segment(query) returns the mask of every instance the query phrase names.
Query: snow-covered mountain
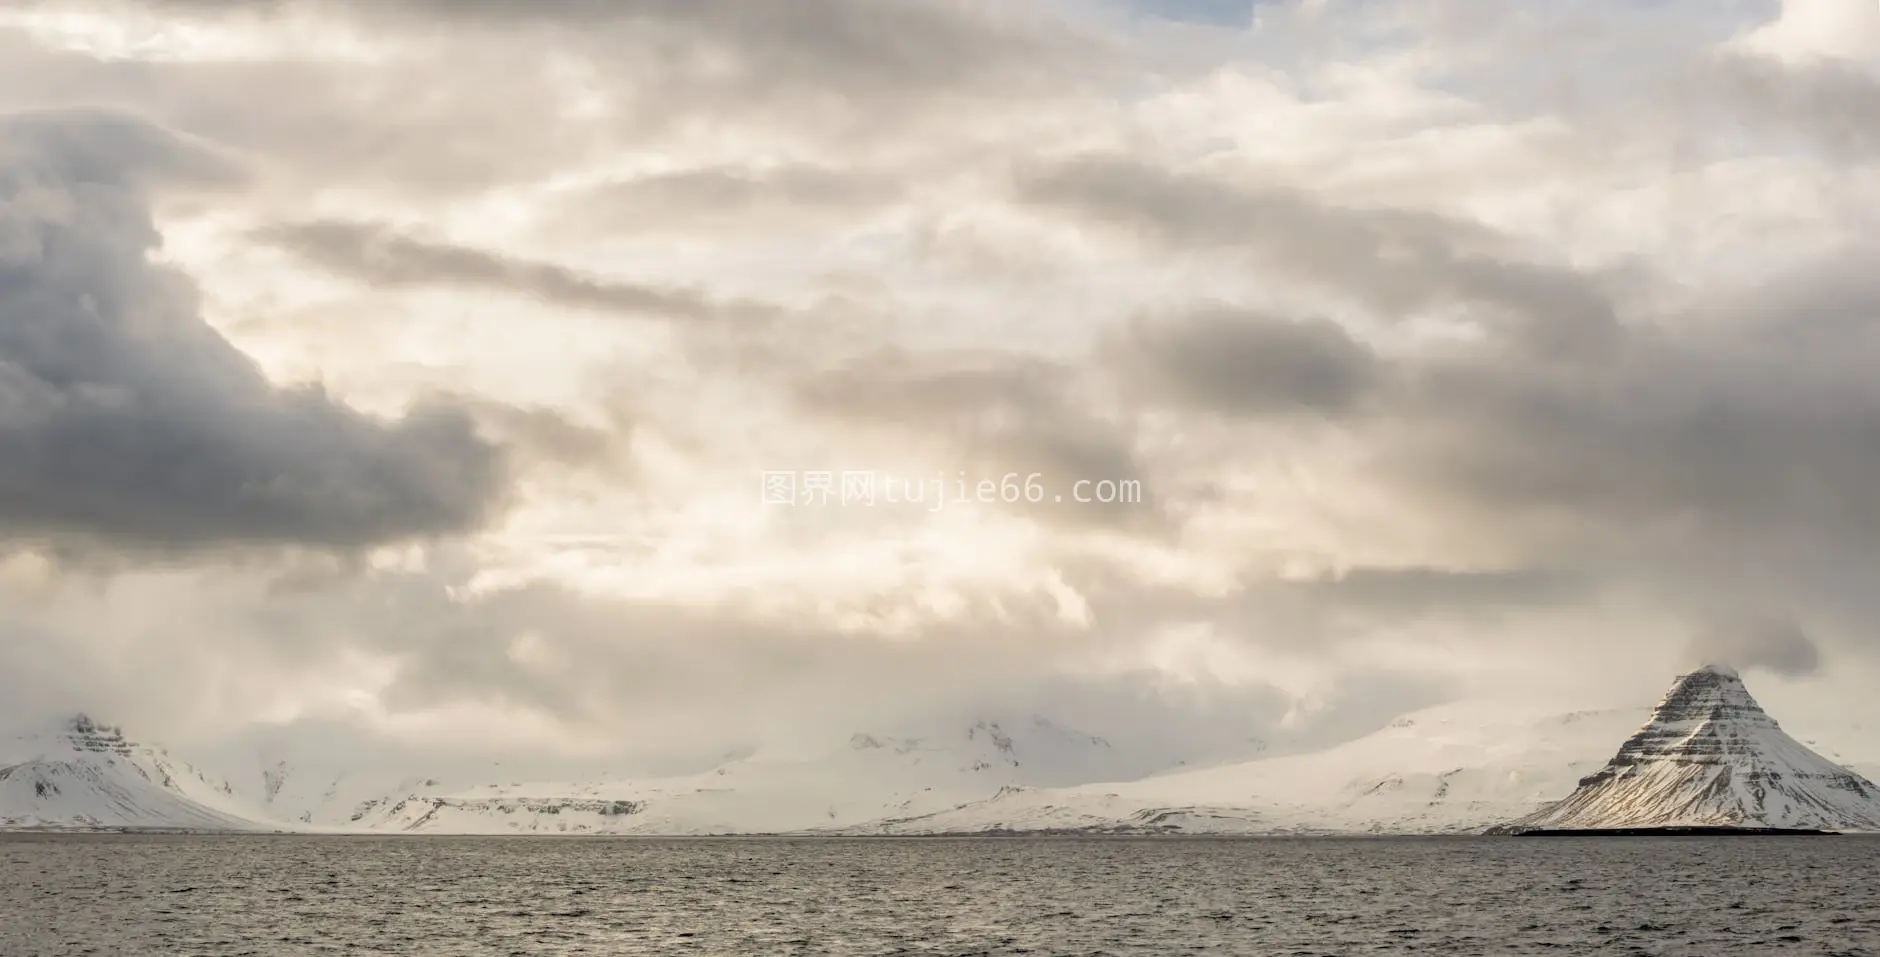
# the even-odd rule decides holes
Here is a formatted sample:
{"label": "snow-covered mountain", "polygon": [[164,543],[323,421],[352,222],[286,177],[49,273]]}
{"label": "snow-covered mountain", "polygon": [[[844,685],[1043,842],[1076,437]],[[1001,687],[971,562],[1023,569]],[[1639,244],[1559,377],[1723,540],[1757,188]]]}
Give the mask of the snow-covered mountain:
{"label": "snow-covered mountain", "polygon": [[1680,677],[1646,721],[1599,771],[1584,778],[1567,798],[1509,823],[1510,830],[1646,828],[1682,826],[1880,830],[1880,789],[1862,776],[1823,757],[1789,736],[1757,703],[1734,670],[1714,664]]}
{"label": "snow-covered mountain", "polygon": [[[1355,833],[1400,834],[1477,832],[1512,820],[1529,821],[1611,763],[1611,745],[1658,721],[1645,706],[1566,711],[1544,701],[1515,699],[1455,702],[1402,716],[1374,733],[1322,750],[1152,776],[1137,781],[1051,789],[1014,789],[936,812],[869,822],[848,832],[917,834],[1060,830],[1151,833]],[[1731,699],[1724,712],[1746,721],[1734,729],[1711,722],[1701,700],[1689,705],[1707,717],[1659,724],[1651,738],[1670,749],[1682,734],[1716,735],[1737,758],[1731,776],[1749,800],[1762,800],[1762,820],[1811,821],[1810,808],[1831,807],[1843,814],[1837,828],[1853,829],[1872,787],[1855,773],[1818,756],[1780,731],[1722,668],[1700,674],[1691,689],[1712,687]],[[1870,736],[1846,727],[1815,728],[1839,744],[1872,747]],[[1691,771],[1685,786],[1720,782],[1723,774]],[[1774,769],[1781,779],[1749,773],[1748,765]]]}
{"label": "snow-covered mountain", "polygon": [[445,786],[442,778],[420,774],[325,768],[279,757],[261,761],[258,771],[238,785],[238,791],[271,820],[291,826],[319,829],[349,829],[386,801],[387,796],[426,792]]}
{"label": "snow-covered mountain", "polygon": [[1378,730],[1329,747],[1192,769],[1037,716],[942,719],[915,733],[860,731],[811,750],[735,753],[704,772],[673,776],[459,764],[433,774],[333,766],[331,757],[247,747],[226,782],[82,718],[44,734],[0,740],[0,826],[235,828],[482,834],[613,834],[682,835],[753,833],[906,834],[1064,831],[1130,833],[1459,833],[1517,820],[1525,826],[1571,827],[1736,821],[1843,829],[1880,828],[1873,784],[1811,751],[1872,747],[1871,734],[1827,721],[1805,747],[1779,730],[1727,671],[1712,669],[1684,677],[1659,706],[1578,710],[1536,699],[1530,688],[1497,700],[1455,702],[1403,715]]}
{"label": "snow-covered mountain", "polygon": [[356,823],[371,829],[447,833],[572,833],[705,834],[790,832],[863,826],[875,821],[927,814],[1018,788],[1060,785],[1128,776],[1137,757],[1122,755],[1104,738],[1065,728],[1040,715],[1018,720],[977,720],[917,736],[859,732],[828,749],[804,752],[762,752],[732,760],[703,774],[657,779],[606,778],[572,782],[510,782],[446,790],[424,789],[389,795],[362,807]]}
{"label": "snow-covered mountain", "polygon": [[419,746],[375,747],[354,727],[340,723],[305,726],[261,723],[233,730],[189,753],[196,766],[227,780],[237,798],[267,820],[295,830],[324,831],[357,829],[363,816],[386,801],[416,793],[444,793],[479,782],[554,779],[568,776],[553,773],[554,765],[505,767],[505,758],[513,761],[516,755],[482,757],[457,751],[431,751]]}
{"label": "snow-covered mountain", "polygon": [[846,829],[850,833],[918,834],[1072,830],[1096,832],[1189,833],[1445,833],[1474,831],[1536,809],[1602,763],[1610,741],[1636,727],[1643,708],[1564,712],[1522,702],[1478,701],[1453,703],[1405,715],[1372,734],[1320,751],[1166,773],[1128,782],[1057,788],[1011,788],[991,797],[924,814],[889,818]]}
{"label": "snow-covered mountain", "polygon": [[0,828],[135,828],[249,830],[265,827],[227,784],[156,747],[128,740],[118,728],[100,725],[82,714],[46,729],[0,739]]}

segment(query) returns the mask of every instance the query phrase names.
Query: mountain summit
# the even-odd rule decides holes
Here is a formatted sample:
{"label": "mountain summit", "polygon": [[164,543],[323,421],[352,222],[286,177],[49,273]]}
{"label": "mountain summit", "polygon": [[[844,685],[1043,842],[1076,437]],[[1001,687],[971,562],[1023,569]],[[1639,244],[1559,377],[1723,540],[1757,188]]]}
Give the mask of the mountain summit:
{"label": "mountain summit", "polygon": [[1576,830],[1695,827],[1855,830],[1880,830],[1880,787],[1819,755],[1786,734],[1749,693],[1736,671],[1722,665],[1709,665],[1678,678],[1646,722],[1601,770],[1582,779],[1572,795],[1531,815],[1498,827],[1495,831]]}
{"label": "mountain summit", "polygon": [[201,830],[248,830],[259,826],[243,813],[229,786],[155,746],[132,741],[116,726],[103,725],[80,713],[36,732],[0,738],[0,828],[171,828]]}

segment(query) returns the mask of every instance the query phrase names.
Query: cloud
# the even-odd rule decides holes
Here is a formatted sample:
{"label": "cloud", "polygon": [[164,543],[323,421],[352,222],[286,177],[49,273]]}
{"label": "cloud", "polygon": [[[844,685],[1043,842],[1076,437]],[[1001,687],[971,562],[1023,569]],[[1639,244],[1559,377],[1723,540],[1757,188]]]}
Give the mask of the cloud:
{"label": "cloud", "polygon": [[704,319],[763,318],[771,310],[754,303],[718,302],[699,290],[600,279],[558,264],[523,259],[460,245],[416,239],[382,224],[330,221],[271,226],[261,231],[261,237],[338,274],[381,286],[430,285],[476,287],[516,293],[560,305],[657,318]]}
{"label": "cloud", "polygon": [[1703,303],[1712,316],[1747,316],[1736,321],[1686,322],[1675,334],[1643,329],[1627,338],[1605,366],[1589,369],[1552,369],[1513,363],[1494,353],[1429,364],[1416,374],[1415,392],[1379,429],[1384,448],[1395,446],[1443,498],[1489,510],[1503,509],[1533,517],[1547,512],[1633,540],[1655,529],[1681,539],[1691,534],[1744,546],[1807,548],[1806,542],[1850,546],[1880,532],[1880,495],[1868,479],[1880,465],[1880,392],[1860,369],[1880,356],[1880,340],[1863,330],[1875,300],[1852,295],[1848,285],[1811,270],[1806,277],[1765,282],[1755,292],[1720,292]]}
{"label": "cloud", "polygon": [[[15,541],[0,575],[60,553],[76,537],[167,547],[289,543],[295,572],[261,586],[210,561],[53,566],[5,593],[0,696],[36,681],[141,719],[194,709],[240,721],[284,696],[388,729],[421,714],[472,749],[482,730],[534,714],[568,737],[655,726],[702,748],[840,709],[842,722],[1075,684],[1095,711],[1133,717],[1119,673],[1207,683],[1256,699],[1318,697],[1351,717],[1542,679],[1599,686],[1681,662],[1684,626],[1729,606],[1789,609],[1836,671],[1870,668],[1880,519],[1875,259],[1872,80],[1854,61],[1741,48],[1757,24],[1704,0],[1540,6],[1483,1],[1273,5],[1245,32],[1156,21],[1244,15],[1253,4],[1093,2],[633,0],[586,2],[47,0],[55,19],[1,13],[0,104],[112,103],[155,119],[85,125],[66,110],[5,141],[0,211],[0,527]],[[995,508],[943,515],[756,507],[756,472],[789,467],[1143,482],[1149,502],[1111,509]],[[1819,2],[1787,43],[1838,46]],[[160,662],[193,663],[173,688],[141,681]],[[1171,717],[1167,735],[1209,732]]]}
{"label": "cloud", "polygon": [[[738,102],[809,106],[811,97],[879,104],[900,100],[1024,93],[1055,84],[1057,75],[1097,49],[1066,22],[1028,4],[988,4],[967,0],[905,0],[887,5],[866,0],[800,0],[787,8],[753,7],[739,0],[621,0],[617,2],[498,0],[315,0],[310,9],[343,14],[403,31],[426,31],[443,24],[460,35],[546,31],[563,49],[610,55],[612,77],[630,82],[656,74],[668,81],[658,92],[666,109],[740,109]],[[244,11],[287,12],[298,5],[280,0],[146,0],[146,6],[200,16]]]}
{"label": "cloud", "polygon": [[1782,0],[1780,18],[1752,31],[1740,41],[1742,48],[1791,61],[1807,62],[1828,59],[1854,60],[1880,54],[1880,7],[1870,4],[1840,2],[1836,0]]}
{"label": "cloud", "polygon": [[1387,371],[1382,360],[1337,325],[1323,320],[1288,320],[1225,306],[1210,306],[1167,320],[1136,319],[1107,349],[1123,377],[1202,410],[1252,416],[1298,412],[1336,415],[1349,410],[1377,387]]}
{"label": "cloud", "polygon": [[1130,0],[1128,7],[1145,15],[1173,20],[1227,26],[1245,27],[1249,24],[1255,9],[1263,0]]}
{"label": "cloud", "polygon": [[[108,108],[138,113],[169,129],[186,131],[261,160],[249,170],[262,184],[299,196],[339,184],[407,197],[464,195],[547,172],[597,146],[594,130],[560,122],[544,107],[555,97],[556,83],[540,71],[510,71],[502,83],[471,83],[433,88],[433,95],[416,99],[407,94],[436,67],[418,50],[366,70],[343,59],[248,57],[162,60],[100,56],[82,49],[49,46],[16,29],[0,27],[0,110]],[[516,146],[499,151],[488,148],[495,128]],[[469,61],[488,54],[465,42],[454,53]],[[257,94],[276,103],[271,111],[251,108]]]}
{"label": "cloud", "polygon": [[280,388],[203,320],[189,278],[149,259],[162,242],[147,211],[146,183],[220,168],[212,153],[136,118],[106,113],[52,112],[0,118],[0,435],[0,521],[13,535],[92,537],[106,542],[166,547],[230,544],[289,544],[345,549],[475,529],[496,513],[505,489],[503,457],[477,435],[466,412],[447,403],[420,404],[399,420],[374,419],[334,400],[317,387]]}
{"label": "cloud", "polygon": [[580,421],[552,408],[512,405],[465,393],[446,397],[473,415],[480,426],[516,457],[565,469],[619,472],[630,466],[630,448],[634,424],[627,410],[614,406],[604,410],[603,420],[598,425]]}
{"label": "cloud", "polygon": [[[774,171],[750,177],[805,198],[829,193],[814,171],[833,166],[891,164],[876,180],[899,182],[903,159],[926,154],[931,139],[976,143],[1004,122],[1035,120],[1033,105],[1079,94],[1091,69],[1104,69],[1103,46],[1065,19],[1029,4],[988,4],[972,0],[808,0],[774,11],[727,0],[521,3],[420,0],[107,0],[44,5],[70,15],[71,32],[52,37],[0,23],[0,108],[110,104],[263,157],[267,183],[292,200],[344,186],[371,195],[374,204],[475,195],[532,183],[628,182],[696,163],[698,177],[673,188],[709,188],[712,174],[758,160]],[[130,55],[95,55],[75,37],[129,42]],[[144,55],[205,39],[209,55]]]}
{"label": "cloud", "polygon": [[1693,665],[1716,664],[1739,668],[1761,668],[1785,677],[1808,677],[1818,673],[1821,665],[1821,655],[1815,643],[1795,621],[1779,617],[1744,615],[1711,624],[1694,635],[1687,653]]}
{"label": "cloud", "polygon": [[1746,55],[1727,55],[1717,58],[1706,71],[1727,114],[1761,130],[1782,135],[1850,159],[1865,159],[1880,155],[1880,80],[1872,71],[1854,63],[1831,60],[1784,63]]}
{"label": "cloud", "polygon": [[1522,257],[1508,238],[1483,225],[1422,210],[1336,205],[1294,188],[1239,184],[1228,178],[1167,168],[1126,157],[1096,155],[1035,167],[1020,175],[1018,195],[1022,201],[1056,210],[1175,251],[1236,251],[1254,255],[1280,283],[1301,283],[1341,300],[1354,301],[1391,320],[1441,308],[1463,308],[1471,319],[1542,355],[1596,357],[1615,335],[1618,323],[1614,304],[1598,282],[1585,274]]}
{"label": "cloud", "polygon": [[[908,451],[907,437],[924,440],[931,464],[947,472],[962,471],[970,486],[986,479],[998,484],[1015,475],[1021,484],[1034,474],[1051,499],[1042,503],[1025,503],[1025,513],[1068,522],[1156,528],[1162,520],[1151,477],[1136,453],[1130,420],[1105,417],[1081,390],[1079,369],[1022,354],[990,352],[876,354],[842,366],[809,374],[797,385],[796,398],[807,409],[827,419],[883,430],[896,438],[888,446]],[[1115,502],[1077,502],[1077,483],[1131,483],[1140,493],[1119,494]]]}
{"label": "cloud", "polygon": [[1372,609],[1394,615],[1486,609],[1502,610],[1564,605],[1586,600],[1595,588],[1582,574],[1536,567],[1514,570],[1471,571],[1421,567],[1400,568],[1360,567],[1349,569],[1333,577],[1289,583],[1286,587],[1325,594],[1335,604],[1353,608]]}
{"label": "cloud", "polygon": [[633,234],[669,235],[696,232],[712,235],[738,236],[765,229],[787,232],[819,224],[853,225],[857,219],[907,196],[907,186],[895,176],[868,169],[847,169],[804,162],[772,167],[716,165],[611,180],[602,185],[570,191],[560,218],[576,229],[604,235]]}

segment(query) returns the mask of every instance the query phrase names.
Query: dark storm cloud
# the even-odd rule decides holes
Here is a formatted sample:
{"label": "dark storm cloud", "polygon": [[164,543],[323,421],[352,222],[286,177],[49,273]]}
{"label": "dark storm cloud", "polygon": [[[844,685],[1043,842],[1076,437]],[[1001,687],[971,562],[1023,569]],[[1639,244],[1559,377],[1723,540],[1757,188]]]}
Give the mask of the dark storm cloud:
{"label": "dark storm cloud", "polygon": [[1390,318],[1439,307],[1467,306],[1485,312],[1486,326],[1504,328],[1530,351],[1566,357],[1600,355],[1618,332],[1614,306],[1601,286],[1586,275],[1518,257],[1505,239],[1482,225],[1418,210],[1334,206],[1302,192],[1276,188],[1249,188],[1225,179],[1175,171],[1123,157],[1090,157],[1027,170],[1018,181],[1020,200],[1132,234],[1174,251],[1229,250],[1254,254],[1279,280],[1303,283],[1358,302]]}
{"label": "dark storm cloud", "polygon": [[49,112],[0,118],[0,522],[17,535],[75,535],[160,546],[273,542],[344,548],[473,529],[493,513],[506,484],[499,451],[478,437],[466,412],[446,403],[421,404],[396,422],[371,418],[327,397],[319,388],[276,388],[251,361],[202,320],[189,278],[149,260],[162,241],[151,221],[142,184],[215,168],[214,154],[140,120],[108,113]]}
{"label": "dark storm cloud", "polygon": [[1025,200],[1143,236],[1172,251],[1246,250],[1271,269],[1274,280],[1301,279],[1387,314],[1491,307],[1513,321],[1507,336],[1451,343],[1404,355],[1378,356],[1331,327],[1209,315],[1134,326],[1118,372],[1200,407],[1252,417],[1294,407],[1333,415],[1368,444],[1376,475],[1424,506],[1450,508],[1510,543],[1598,544],[1609,559],[1629,548],[1754,543],[1801,551],[1813,544],[1844,549],[1880,535],[1880,389],[1870,371],[1880,360],[1880,285],[1869,279],[1862,251],[1838,252],[1795,273],[1718,293],[1679,315],[1638,312],[1621,323],[1611,298],[1614,279],[1520,259],[1504,238],[1477,224],[1418,211],[1338,208],[1292,192],[1254,190],[1224,180],[1116,159],[1094,159],[1035,169],[1019,182]]}
{"label": "dark storm cloud", "polygon": [[259,236],[328,270],[375,286],[428,285],[481,287],[517,293],[561,305],[654,317],[698,319],[763,317],[771,310],[753,303],[719,303],[700,290],[605,280],[558,264],[518,258],[471,247],[412,238],[382,224],[333,221],[322,221],[270,227]]}
{"label": "dark storm cloud", "polygon": [[1348,410],[1377,386],[1385,367],[1375,354],[1335,324],[1324,320],[1290,320],[1224,306],[1212,306],[1169,319],[1138,318],[1106,349],[1124,377],[1193,407],[1235,415],[1255,415],[1300,412],[1340,413]]}
{"label": "dark storm cloud", "polygon": [[[1656,533],[1795,549],[1874,540],[1880,526],[1880,390],[1869,371],[1880,358],[1880,338],[1868,330],[1831,337],[1805,333],[1807,312],[1775,312],[1749,328],[1695,324],[1676,336],[1640,333],[1601,368],[1564,370],[1517,364],[1491,355],[1421,368],[1416,388],[1375,433],[1420,489],[1474,510],[1571,519],[1585,529],[1602,528],[1631,541]],[[1864,309],[1831,321],[1871,323],[1880,313]]]}

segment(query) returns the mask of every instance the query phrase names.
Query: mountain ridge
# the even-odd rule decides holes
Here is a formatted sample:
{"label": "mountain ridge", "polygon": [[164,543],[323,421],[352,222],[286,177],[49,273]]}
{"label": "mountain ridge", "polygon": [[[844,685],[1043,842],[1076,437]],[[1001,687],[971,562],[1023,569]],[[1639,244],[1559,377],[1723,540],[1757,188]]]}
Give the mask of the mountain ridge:
{"label": "mountain ridge", "polygon": [[[288,830],[323,833],[734,835],[738,834],[894,835],[1052,833],[1129,834],[1464,834],[1535,816],[1625,762],[1669,754],[1695,761],[1714,742],[1736,741],[1742,734],[1691,735],[1706,722],[1726,718],[1744,727],[1777,727],[1752,699],[1716,698],[1694,684],[1672,697],[1677,714],[1653,723],[1661,708],[1572,709],[1528,695],[1461,701],[1405,713],[1371,732],[1321,749],[1268,754],[1192,767],[1179,762],[1146,772],[1164,752],[1129,750],[1039,715],[961,715],[890,734],[872,728],[832,737],[817,748],[733,752],[700,772],[644,776],[572,768],[566,778],[501,764],[413,773],[404,763],[377,771],[272,747],[230,756],[226,781],[86,718],[50,733],[0,739],[0,827],[159,827],[195,830]],[[1865,780],[1784,736],[1784,749],[1806,751],[1827,778]],[[38,792],[40,781],[60,788],[55,795]]]}

